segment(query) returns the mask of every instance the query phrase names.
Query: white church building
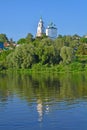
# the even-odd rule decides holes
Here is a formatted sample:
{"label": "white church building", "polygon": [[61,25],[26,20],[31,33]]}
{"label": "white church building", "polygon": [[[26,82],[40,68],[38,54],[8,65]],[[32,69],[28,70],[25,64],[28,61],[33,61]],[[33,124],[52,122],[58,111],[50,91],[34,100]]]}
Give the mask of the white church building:
{"label": "white church building", "polygon": [[45,30],[44,23],[42,19],[43,18],[40,18],[37,29],[37,32],[36,37],[41,37],[43,35],[41,34],[45,34]]}
{"label": "white church building", "polygon": [[52,23],[47,26],[46,30],[45,31],[44,23],[42,19],[43,18],[40,18],[37,29],[36,37],[41,37],[43,34],[47,34],[45,35],[52,39],[55,39],[57,36],[57,29],[55,25],[55,24]]}
{"label": "white church building", "polygon": [[46,28],[46,36],[51,37],[49,38],[55,39],[57,36],[57,30],[56,26],[52,23]]}

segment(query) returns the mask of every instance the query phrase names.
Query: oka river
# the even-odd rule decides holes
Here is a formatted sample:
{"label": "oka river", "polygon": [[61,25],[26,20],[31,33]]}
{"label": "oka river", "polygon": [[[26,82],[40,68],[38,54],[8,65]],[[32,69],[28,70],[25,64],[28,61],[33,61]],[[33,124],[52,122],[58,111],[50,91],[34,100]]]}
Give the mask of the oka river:
{"label": "oka river", "polygon": [[66,74],[31,74],[33,75],[27,74],[18,74],[11,73],[7,74],[0,74],[0,130],[87,130],[87,73]]}

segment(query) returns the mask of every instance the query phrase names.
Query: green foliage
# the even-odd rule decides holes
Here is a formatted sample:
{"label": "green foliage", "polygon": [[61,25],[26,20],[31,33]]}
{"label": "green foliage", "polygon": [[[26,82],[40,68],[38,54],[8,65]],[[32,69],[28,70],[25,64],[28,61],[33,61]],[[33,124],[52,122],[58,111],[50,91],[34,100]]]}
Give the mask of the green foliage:
{"label": "green foliage", "polygon": [[82,37],[80,40],[80,42],[85,43],[87,43],[87,38]]}
{"label": "green foliage", "polygon": [[0,71],[6,70],[7,68],[5,61],[0,61]]}
{"label": "green foliage", "polygon": [[75,34],[72,36],[73,41],[74,40],[79,40],[81,37],[79,35]]}
{"label": "green foliage", "polygon": [[18,40],[17,43],[18,44],[26,44],[26,39],[24,38],[22,38]]}
{"label": "green foliage", "polygon": [[6,34],[0,34],[0,42],[8,42],[8,38],[7,38]]}
{"label": "green foliage", "polygon": [[22,38],[17,41],[17,44],[28,44],[32,42],[33,42],[34,38],[33,40],[33,35],[30,33],[28,33],[26,37],[27,38]]}
{"label": "green foliage", "polygon": [[5,70],[7,67],[6,61],[6,57],[11,53],[11,50],[6,50],[8,51],[2,51],[4,52],[0,53],[0,71],[3,70]]}
{"label": "green foliage", "polygon": [[62,57],[63,61],[63,63],[67,63],[67,64],[72,62],[73,56],[73,49],[70,47],[64,46],[61,48],[60,55]]}
{"label": "green foliage", "polygon": [[35,53],[35,49],[33,45],[31,44],[24,44],[26,45],[22,45],[16,48],[14,52],[9,55],[8,54],[7,61],[8,67],[23,68],[23,69],[26,68],[30,68],[32,65],[33,64],[36,62]]}
{"label": "green foliage", "polygon": [[85,64],[77,62],[72,62],[74,63],[70,64],[70,67],[71,71],[84,71],[85,69]]}
{"label": "green foliage", "polygon": [[51,39],[47,38],[46,38],[42,40],[37,49],[37,53],[39,57],[40,62],[43,64],[55,64],[59,63],[60,59],[59,50],[55,47],[54,43]]}
{"label": "green foliage", "polygon": [[77,53],[79,55],[87,55],[87,44],[80,44],[78,48]]}
{"label": "green foliage", "polygon": [[87,62],[87,55],[77,55],[76,57],[76,61],[82,63],[86,64]]}
{"label": "green foliage", "polygon": [[13,51],[11,50],[4,50],[4,51],[0,53],[0,61],[5,61],[7,56]]}
{"label": "green foliage", "polygon": [[[75,68],[74,64],[80,68],[84,70],[84,67],[86,70],[87,59],[81,58],[78,56],[86,56],[87,54],[87,45],[85,40],[85,43],[82,36],[82,38],[76,34],[72,36],[68,35],[64,36],[60,35],[54,40],[50,39],[44,35],[43,36],[39,38],[40,37],[33,38],[33,35],[30,33],[29,32],[25,38],[23,38],[19,39],[17,43],[20,45],[14,49],[13,52],[4,51],[0,53],[0,65],[1,71],[4,67],[9,68],[26,69],[38,70],[45,71],[63,72],[67,71],[71,71],[75,69]],[[4,35],[4,41],[8,40],[6,37],[6,35]],[[74,63],[74,62],[76,59],[77,63]],[[75,60],[73,59],[75,58]],[[12,43],[12,40],[11,41]],[[76,68],[77,70],[77,67]]]}
{"label": "green foliage", "polygon": [[28,43],[29,43],[33,41],[33,35],[30,33],[28,33],[25,39],[27,44]]}
{"label": "green foliage", "polygon": [[64,39],[63,38],[59,36],[57,39],[55,39],[54,43],[56,47],[60,50],[64,45]]}

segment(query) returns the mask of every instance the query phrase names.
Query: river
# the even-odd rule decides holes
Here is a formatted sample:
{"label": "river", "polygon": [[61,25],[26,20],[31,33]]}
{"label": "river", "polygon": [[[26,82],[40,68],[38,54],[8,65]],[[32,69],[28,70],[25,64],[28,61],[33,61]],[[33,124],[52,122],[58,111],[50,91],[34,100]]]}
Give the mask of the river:
{"label": "river", "polygon": [[8,74],[0,74],[0,130],[86,130],[87,128],[87,73],[65,74],[26,74],[10,73],[6,73]]}

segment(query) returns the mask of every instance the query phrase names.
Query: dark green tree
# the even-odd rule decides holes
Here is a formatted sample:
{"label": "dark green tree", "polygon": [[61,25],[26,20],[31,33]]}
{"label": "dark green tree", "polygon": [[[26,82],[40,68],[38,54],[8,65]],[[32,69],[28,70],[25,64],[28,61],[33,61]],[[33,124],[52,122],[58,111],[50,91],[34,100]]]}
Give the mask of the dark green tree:
{"label": "dark green tree", "polygon": [[81,44],[82,43],[87,43],[87,38],[83,37],[80,39]]}
{"label": "dark green tree", "polygon": [[26,44],[26,39],[24,38],[22,38],[18,40],[17,43],[18,44]]}
{"label": "dark green tree", "polygon": [[33,35],[30,33],[28,33],[25,39],[26,39],[26,43],[31,43],[34,39],[33,40]]}
{"label": "dark green tree", "polygon": [[6,35],[7,34],[0,34],[0,42],[8,42],[9,41]]}

